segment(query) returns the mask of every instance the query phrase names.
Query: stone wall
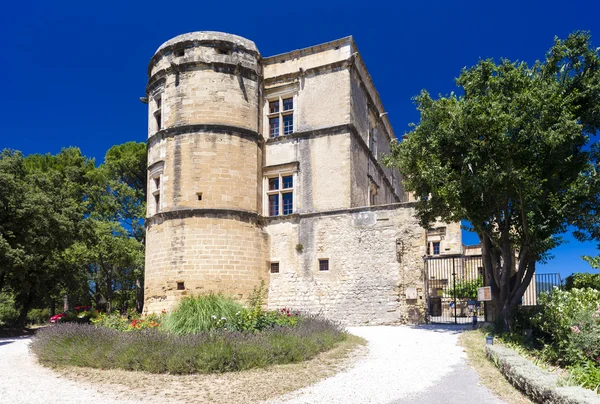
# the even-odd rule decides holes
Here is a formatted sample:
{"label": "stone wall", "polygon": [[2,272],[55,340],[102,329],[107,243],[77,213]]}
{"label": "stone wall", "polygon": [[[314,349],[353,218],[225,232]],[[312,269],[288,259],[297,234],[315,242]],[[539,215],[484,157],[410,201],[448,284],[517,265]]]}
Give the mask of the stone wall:
{"label": "stone wall", "polygon": [[[193,217],[189,211],[179,211],[172,214],[160,214],[153,217],[149,222],[147,229],[146,267],[145,296],[144,312],[151,313],[172,309],[179,298],[188,295],[196,295],[211,292],[220,292],[241,299],[246,299],[251,291],[260,284],[261,280],[269,281],[267,260],[268,248],[268,236],[256,222],[256,218],[241,216],[235,213],[227,214],[205,214],[201,217]],[[183,283],[183,289],[177,290],[177,283]]]}
{"label": "stone wall", "polygon": [[[346,324],[384,324],[423,321],[425,302],[423,291],[423,256],[425,249],[425,231],[416,224],[413,206],[404,204],[358,209],[315,215],[302,215],[294,220],[279,221],[275,219],[265,228],[270,237],[270,261],[279,262],[280,273],[270,275],[270,282],[268,303],[270,308],[290,307],[342,321]],[[415,288],[418,293],[418,299],[406,300],[406,294],[409,287]],[[329,259],[329,271],[319,271],[319,259]],[[396,256],[400,252],[400,262]]]}

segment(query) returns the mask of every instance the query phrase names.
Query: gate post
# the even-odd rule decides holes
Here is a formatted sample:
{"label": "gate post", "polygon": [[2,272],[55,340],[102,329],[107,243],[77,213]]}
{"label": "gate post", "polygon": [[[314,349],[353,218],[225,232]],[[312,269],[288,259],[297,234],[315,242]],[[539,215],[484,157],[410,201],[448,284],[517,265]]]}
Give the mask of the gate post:
{"label": "gate post", "polygon": [[457,309],[456,288],[456,275],[455,262],[455,258],[452,258],[452,265],[453,285],[453,294],[454,310],[455,324],[457,324]]}

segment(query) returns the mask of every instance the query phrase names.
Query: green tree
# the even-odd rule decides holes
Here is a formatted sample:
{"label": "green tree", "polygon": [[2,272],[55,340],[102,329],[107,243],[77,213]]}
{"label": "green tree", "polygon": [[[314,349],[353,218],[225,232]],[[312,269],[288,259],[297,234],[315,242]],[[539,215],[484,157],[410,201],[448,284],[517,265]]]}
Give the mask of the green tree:
{"label": "green tree", "polygon": [[502,316],[505,328],[511,329],[514,311],[534,275],[536,262],[550,258],[549,251],[562,241],[555,235],[565,231],[570,223],[580,223],[585,221],[598,190],[597,159],[590,139],[600,127],[600,61],[597,51],[591,46],[589,33],[575,32],[564,41],[557,38],[543,61],[530,66],[523,62],[481,60],[477,65],[463,70],[456,83],[465,93],[434,99],[424,90],[415,98],[421,117],[420,121],[402,142],[394,142],[386,162],[399,168],[404,175],[406,189],[417,196],[416,210],[421,223],[426,228],[438,218],[449,222],[467,220],[481,240],[486,282],[491,288],[496,313]]}
{"label": "green tree", "polygon": [[45,305],[49,296],[55,295],[58,291],[73,288],[77,281],[75,274],[65,269],[62,253],[74,243],[76,236],[84,225],[86,182],[86,175],[94,166],[93,160],[86,159],[77,148],[66,148],[56,155],[32,155],[25,157],[19,152],[4,150],[0,156],[0,291],[7,290],[14,294],[15,304],[20,313],[17,321],[19,325],[25,325],[27,311],[35,305]]}
{"label": "green tree", "polygon": [[130,301],[134,302],[136,309],[141,313],[143,306],[144,256],[145,232],[147,159],[145,143],[128,142],[124,144],[113,146],[107,151],[104,163],[97,168],[91,177],[92,191],[90,217],[94,219],[90,230],[71,253],[71,262],[79,262],[85,269],[90,278],[91,292],[97,302],[103,297],[111,304],[122,307]]}

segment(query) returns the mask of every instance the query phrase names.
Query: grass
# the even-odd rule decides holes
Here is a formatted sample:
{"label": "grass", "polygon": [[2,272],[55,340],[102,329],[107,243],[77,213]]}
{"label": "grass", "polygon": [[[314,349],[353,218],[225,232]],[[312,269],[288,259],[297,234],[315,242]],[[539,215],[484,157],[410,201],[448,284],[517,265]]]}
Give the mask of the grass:
{"label": "grass", "polygon": [[501,372],[496,367],[486,356],[484,350],[486,333],[483,328],[478,330],[466,331],[461,334],[459,338],[459,344],[464,348],[472,367],[476,369],[480,377],[481,382],[503,400],[509,403],[515,404],[520,403],[532,403],[529,399],[517,390],[506,380]]}
{"label": "grass", "polygon": [[210,294],[193,297],[187,297],[181,300],[175,311],[169,314],[164,322],[165,328],[171,332],[177,334],[192,334],[212,329],[216,327],[217,321],[222,318],[230,319],[240,312],[244,309],[242,305],[231,298],[226,297],[218,294]]}
{"label": "grass", "polygon": [[296,327],[276,327],[255,333],[244,333],[219,330],[186,335],[178,335],[153,329],[130,332],[125,332],[83,324],[66,323],[39,330],[30,347],[42,364],[53,366],[70,365],[106,369],[116,369],[177,374],[206,373],[219,373],[266,367],[277,364],[296,363],[307,360],[347,339],[348,335],[339,325],[320,318],[304,317]]}

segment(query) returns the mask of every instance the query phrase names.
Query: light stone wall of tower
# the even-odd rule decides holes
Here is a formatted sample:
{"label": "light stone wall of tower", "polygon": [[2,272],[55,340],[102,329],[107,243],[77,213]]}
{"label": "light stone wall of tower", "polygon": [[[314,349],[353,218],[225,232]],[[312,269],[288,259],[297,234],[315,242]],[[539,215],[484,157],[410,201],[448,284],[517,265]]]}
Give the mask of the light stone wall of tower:
{"label": "light stone wall of tower", "polygon": [[[262,138],[259,133],[259,91],[261,71],[258,52],[252,42],[233,35],[205,32],[198,32],[177,37],[165,43],[151,60],[148,90],[149,98],[149,139],[148,143],[149,191],[146,244],[145,313],[170,310],[180,297],[214,291],[244,298],[263,280],[267,280],[268,239],[258,220],[262,202]],[[153,193],[156,189],[153,176],[160,165],[160,207],[156,206]],[[154,116],[160,101],[161,129]],[[183,283],[183,290],[178,290],[177,283]]]}

